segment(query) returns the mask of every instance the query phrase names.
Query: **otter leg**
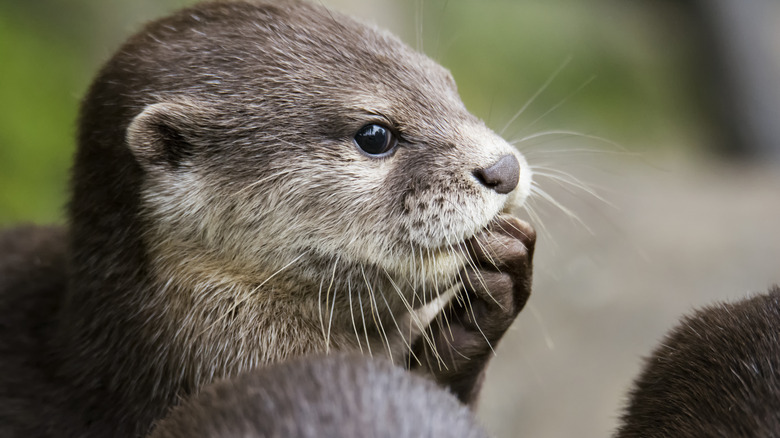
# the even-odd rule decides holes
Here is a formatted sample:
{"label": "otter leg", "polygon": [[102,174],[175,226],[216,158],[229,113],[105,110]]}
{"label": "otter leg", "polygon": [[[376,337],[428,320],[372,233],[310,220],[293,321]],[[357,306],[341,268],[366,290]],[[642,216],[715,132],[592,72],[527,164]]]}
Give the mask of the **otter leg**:
{"label": "otter leg", "polygon": [[536,233],[530,225],[514,217],[502,215],[489,226],[487,230],[466,242],[471,261],[461,274],[464,289],[448,305],[431,325],[428,331],[428,339],[422,337],[416,341],[413,350],[420,363],[412,359],[412,368],[430,375],[441,385],[447,387],[465,404],[475,407],[488,362],[493,355],[495,347],[524,306],[530,294],[532,279],[532,262]]}

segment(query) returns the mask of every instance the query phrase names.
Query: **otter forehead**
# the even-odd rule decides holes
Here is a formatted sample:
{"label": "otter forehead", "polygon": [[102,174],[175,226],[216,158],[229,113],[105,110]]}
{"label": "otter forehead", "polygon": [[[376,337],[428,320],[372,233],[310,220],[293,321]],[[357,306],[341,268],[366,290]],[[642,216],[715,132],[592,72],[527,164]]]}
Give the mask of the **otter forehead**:
{"label": "otter forehead", "polygon": [[[353,135],[354,125],[369,115],[384,116],[410,135],[423,136],[434,130],[444,133],[443,126],[477,122],[462,105],[449,72],[425,56],[410,49],[391,34],[356,22],[350,18],[307,3],[293,3],[282,5],[234,3],[227,2],[201,5],[150,25],[145,32],[133,39],[116,61],[129,82],[124,94],[133,97],[128,106],[138,107],[183,94],[190,95],[196,92],[207,97],[214,110],[214,117],[229,116],[234,123],[257,124],[269,119],[268,114],[284,116],[289,124],[305,124],[324,136]],[[243,120],[235,118],[236,107],[245,107]]]}

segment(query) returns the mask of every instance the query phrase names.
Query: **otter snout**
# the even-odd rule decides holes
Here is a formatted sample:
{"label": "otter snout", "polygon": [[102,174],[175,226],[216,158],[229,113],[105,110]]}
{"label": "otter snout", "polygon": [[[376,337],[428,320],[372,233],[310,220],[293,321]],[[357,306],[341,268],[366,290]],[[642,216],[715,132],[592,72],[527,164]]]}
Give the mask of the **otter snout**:
{"label": "otter snout", "polygon": [[511,154],[507,154],[488,167],[474,170],[473,174],[478,181],[486,187],[500,194],[507,194],[514,190],[518,183],[520,174],[520,166],[516,157]]}

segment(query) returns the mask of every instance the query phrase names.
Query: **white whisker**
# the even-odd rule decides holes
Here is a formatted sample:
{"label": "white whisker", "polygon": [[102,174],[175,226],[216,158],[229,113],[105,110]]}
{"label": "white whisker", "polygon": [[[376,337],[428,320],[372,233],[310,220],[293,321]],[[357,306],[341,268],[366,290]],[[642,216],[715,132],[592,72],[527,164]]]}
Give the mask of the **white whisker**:
{"label": "white whisker", "polygon": [[[239,300],[234,300],[230,308],[223,312],[216,320],[200,333],[200,335],[213,329],[219,323],[223,321],[235,310],[244,303],[269,281],[282,272],[297,262],[310,252],[306,251],[298,256],[294,259],[271,274],[263,281],[253,288]],[[232,292],[229,296],[233,296]],[[234,286],[231,286],[231,291]]]}
{"label": "white whisker", "polygon": [[474,311],[467,293],[464,295],[469,304],[467,307],[470,312],[472,320],[480,333],[483,337],[491,350],[495,357],[496,353],[492,345],[482,330],[477,321],[475,315]]}
{"label": "white whisker", "polygon": [[565,189],[569,187],[581,190],[601,202],[615,209],[618,209],[618,207],[603,197],[594,189],[572,175],[565,172],[549,169],[546,171],[540,171],[535,169],[534,174],[540,177],[549,178]]}
{"label": "white whisker", "polygon": [[352,295],[351,282],[349,277],[347,277],[348,299],[350,311],[351,320],[355,335],[361,354],[363,353],[363,350],[358,332],[355,321],[353,308],[352,301]]}
{"label": "white whisker", "polygon": [[[360,293],[357,294],[360,313],[361,319],[366,342],[368,351],[370,357],[374,357],[371,350],[371,344],[370,344],[364,312],[361,295]],[[362,264],[361,269],[362,271]],[[356,335],[357,337],[357,332]],[[361,351],[362,353],[362,348]]]}
{"label": "white whisker", "polygon": [[595,79],[595,76],[591,76],[590,78],[585,81],[569,95],[562,99],[541,115],[535,119],[523,128],[524,131],[530,128],[545,117],[556,110],[572,97],[575,95],[589,84]]}
{"label": "white whisker", "polygon": [[397,329],[400,336],[410,354],[409,359],[414,358],[418,365],[421,365],[419,358],[415,355],[411,345],[410,345],[400,327],[386,298],[384,294],[380,288],[379,292],[388,310],[392,320]]}
{"label": "white whisker", "polygon": [[[576,152],[599,153],[607,154],[612,153],[621,155],[632,155],[641,156],[641,154],[628,151],[626,147],[604,137],[570,130],[548,130],[532,134],[509,142],[516,146],[534,139],[551,136],[567,136],[583,138],[600,142],[613,147],[618,151],[601,150],[597,149],[569,149],[564,151],[569,153]],[[547,150],[544,152],[560,152],[556,149],[551,151]],[[524,155],[528,152],[524,148]]]}
{"label": "white whisker", "polygon": [[557,246],[556,242],[552,235],[547,228],[544,222],[539,215],[536,210],[534,206],[535,199],[533,197],[529,197],[523,207],[528,214],[531,220],[537,224],[540,230],[540,234],[546,237],[550,242],[552,246]]}
{"label": "white whisker", "polygon": [[388,355],[391,362],[393,361],[392,353],[392,349],[389,340],[388,336],[383,326],[382,320],[379,316],[379,311],[378,306],[374,292],[372,287],[368,281],[363,267],[361,264],[361,272],[365,283],[369,292],[370,306],[375,327],[378,325],[383,336],[385,343],[387,347]]}
{"label": "white whisker", "polygon": [[514,115],[499,132],[499,136],[503,136],[506,130],[535,100],[540,94],[544,92],[547,88],[564,68],[571,62],[571,56],[568,56],[559,66],[546,81],[534,94]]}
{"label": "white whisker", "polygon": [[329,353],[330,347],[330,337],[332,321],[333,313],[333,308],[335,305],[335,289],[334,292],[334,298],[333,305],[334,306],[329,306],[330,294],[334,284],[336,271],[338,264],[340,256],[337,256],[334,263],[331,279],[328,288],[326,292],[325,308],[331,307],[330,318],[329,317],[328,327],[325,338],[325,343],[326,353]]}
{"label": "white whisker", "polygon": [[525,307],[527,307],[532,315],[537,319],[542,330],[546,345],[549,350],[554,350],[555,346],[554,342],[541,315],[538,311],[535,306],[530,303]]}
{"label": "white whisker", "polygon": [[586,229],[589,233],[594,234],[592,230],[572,211],[557,201],[553,197],[543,190],[536,185],[532,185],[531,189],[532,193],[536,194],[551,204],[559,209]]}
{"label": "white whisker", "polygon": [[[404,296],[400,288],[395,283],[392,278],[386,270],[384,271],[391,284],[396,291],[397,295],[406,308],[410,316],[410,330],[412,330],[412,324],[416,325],[416,326],[423,338],[430,347],[434,354],[439,358],[435,344],[425,331],[425,326],[419,318],[419,316],[415,310],[411,307],[408,301]],[[411,331],[409,337],[411,340]]]}

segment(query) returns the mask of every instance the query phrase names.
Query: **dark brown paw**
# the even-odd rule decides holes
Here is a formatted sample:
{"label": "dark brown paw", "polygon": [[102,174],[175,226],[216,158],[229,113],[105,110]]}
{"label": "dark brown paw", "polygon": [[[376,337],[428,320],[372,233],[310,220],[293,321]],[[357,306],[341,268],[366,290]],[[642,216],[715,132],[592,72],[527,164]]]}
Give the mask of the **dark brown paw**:
{"label": "dark brown paw", "polygon": [[431,327],[433,346],[421,339],[415,349],[423,363],[422,368],[444,386],[448,387],[465,403],[473,405],[476,401],[486,366],[492,356],[494,348],[525,305],[530,295],[532,279],[532,263],[536,234],[530,225],[514,217],[503,215],[490,224],[486,230],[465,242],[471,261],[461,274],[464,287],[460,294],[445,308]]}
{"label": "dark brown paw", "polygon": [[532,260],[536,236],[534,229],[527,223],[510,216],[501,216],[489,226],[487,230],[466,242],[473,262],[465,270],[462,276],[466,291],[464,303],[454,303],[461,304],[462,323],[466,326],[481,332],[491,344],[497,343],[525,305],[530,295],[532,276]]}

